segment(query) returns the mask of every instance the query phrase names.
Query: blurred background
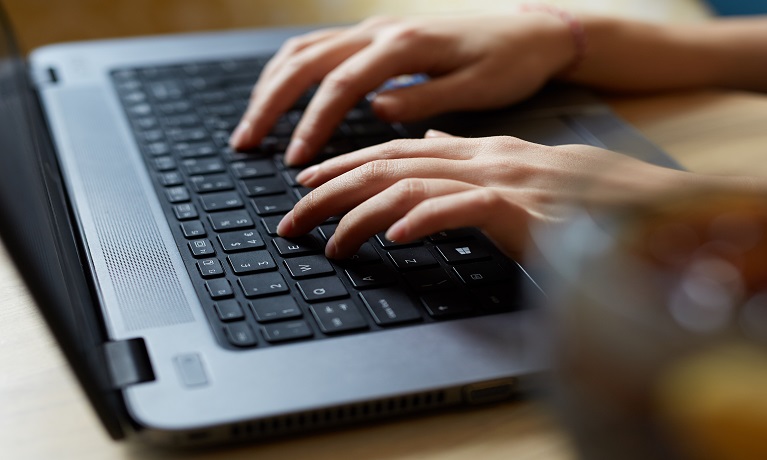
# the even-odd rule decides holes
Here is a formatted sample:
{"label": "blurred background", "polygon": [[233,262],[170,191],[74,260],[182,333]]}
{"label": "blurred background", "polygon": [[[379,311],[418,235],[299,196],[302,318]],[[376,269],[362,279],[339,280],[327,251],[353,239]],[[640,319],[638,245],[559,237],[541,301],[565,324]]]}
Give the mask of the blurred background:
{"label": "blurred background", "polygon": [[[4,4],[17,30],[22,48],[27,51],[47,43],[86,39],[175,32],[299,24],[354,22],[371,15],[381,14],[402,15],[446,14],[511,10],[521,3],[531,3],[519,0],[110,0],[4,0]],[[701,21],[709,15],[709,9],[703,0],[551,0],[546,2],[560,7],[661,21]],[[731,5],[739,1],[727,0],[724,4]]]}

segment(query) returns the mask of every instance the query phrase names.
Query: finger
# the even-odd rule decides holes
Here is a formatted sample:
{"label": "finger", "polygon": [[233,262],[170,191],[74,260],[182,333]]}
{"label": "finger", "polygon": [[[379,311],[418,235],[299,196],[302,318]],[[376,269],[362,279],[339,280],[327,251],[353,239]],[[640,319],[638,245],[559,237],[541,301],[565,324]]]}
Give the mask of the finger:
{"label": "finger", "polygon": [[294,54],[267,78],[259,80],[253,97],[250,102],[240,123],[231,136],[231,146],[238,149],[254,147],[269,132],[279,116],[287,110],[314,84],[318,82],[333,69],[350,56],[366,46],[370,42],[362,37],[350,37],[346,34],[340,33],[330,38],[306,47],[300,52]]}
{"label": "finger", "polygon": [[400,139],[373,146],[326,160],[325,162],[310,167],[301,172],[296,178],[298,182],[307,187],[316,187],[331,179],[375,160],[387,160],[413,158],[438,158],[460,160],[471,159],[474,155],[473,140],[454,137],[448,138],[412,139]]}
{"label": "finger", "polygon": [[356,253],[360,246],[372,236],[388,228],[391,224],[399,219],[409,210],[426,199],[468,190],[477,186],[458,181],[443,179],[416,179],[411,178],[401,180],[357,206],[342,218],[334,234],[328,242],[326,249],[326,255],[331,258],[345,259]]}
{"label": "finger", "polygon": [[389,187],[400,180],[411,177],[428,178],[437,178],[442,177],[460,180],[461,172],[464,168],[459,167],[454,160],[420,158],[420,159],[378,160],[367,163],[327,182],[321,186],[313,190],[295,205],[293,209],[283,218],[278,227],[278,232],[281,236],[292,237],[306,233],[332,216],[344,213]]}
{"label": "finger", "polygon": [[477,84],[478,78],[476,70],[470,66],[461,70],[431,79],[424,83],[383,92],[377,95],[370,104],[378,117],[388,121],[413,121],[449,111],[474,108],[479,104],[477,99],[482,96],[483,87]]}
{"label": "finger", "polygon": [[292,141],[286,153],[285,160],[287,164],[301,164],[311,159],[320,146],[326,142],[332,133],[333,129],[359,100],[393,76],[420,71],[429,66],[427,57],[393,40],[377,40],[349,58],[328,74],[321,84],[293,133]]}
{"label": "finger", "polygon": [[458,137],[442,131],[433,129],[428,129],[424,135],[424,138],[456,138]]}
{"label": "finger", "polygon": [[273,57],[272,57],[264,68],[259,78],[259,81],[269,80],[295,55],[309,47],[322,42],[330,38],[335,37],[346,30],[346,28],[328,28],[315,31],[302,35],[288,39]]}
{"label": "finger", "polygon": [[525,209],[515,203],[511,191],[485,187],[475,187],[471,189],[446,196],[440,196],[423,201],[414,207],[402,218],[391,226],[385,235],[387,239],[400,242],[407,242],[445,230],[467,227],[478,227],[496,243],[504,252],[513,257],[517,257],[521,254],[528,239],[528,215]]}

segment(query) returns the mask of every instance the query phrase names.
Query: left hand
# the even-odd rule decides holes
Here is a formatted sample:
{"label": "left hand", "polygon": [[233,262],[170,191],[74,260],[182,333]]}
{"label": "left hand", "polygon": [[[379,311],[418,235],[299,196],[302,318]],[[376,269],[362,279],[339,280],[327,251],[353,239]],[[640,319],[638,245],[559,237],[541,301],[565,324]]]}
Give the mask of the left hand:
{"label": "left hand", "polygon": [[331,216],[346,213],[326,247],[328,258],[345,258],[351,256],[371,236],[388,228],[387,239],[399,242],[407,242],[444,230],[466,227],[478,227],[508,255],[519,258],[529,238],[529,226],[534,220],[549,223],[561,221],[565,216],[565,205],[574,201],[592,205],[619,205],[695,181],[698,175],[659,167],[616,153],[586,145],[542,146],[511,137],[459,138],[432,131],[425,138],[397,140],[337,157],[307,169],[297,178],[304,186],[316,188],[295,205],[280,223],[277,233],[286,237],[294,237],[308,232]]}

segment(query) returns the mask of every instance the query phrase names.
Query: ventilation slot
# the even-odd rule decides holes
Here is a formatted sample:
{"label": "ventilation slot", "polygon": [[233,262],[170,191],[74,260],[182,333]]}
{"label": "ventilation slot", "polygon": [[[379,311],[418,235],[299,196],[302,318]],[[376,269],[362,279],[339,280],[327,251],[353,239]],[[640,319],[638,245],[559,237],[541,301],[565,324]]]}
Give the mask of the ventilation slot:
{"label": "ventilation slot", "polygon": [[393,417],[451,405],[460,401],[460,395],[455,401],[447,396],[446,391],[439,391],[421,393],[394,398],[390,398],[369,402],[295,414],[233,425],[230,429],[230,440],[250,440],[284,435],[306,431],[318,430],[371,420]]}

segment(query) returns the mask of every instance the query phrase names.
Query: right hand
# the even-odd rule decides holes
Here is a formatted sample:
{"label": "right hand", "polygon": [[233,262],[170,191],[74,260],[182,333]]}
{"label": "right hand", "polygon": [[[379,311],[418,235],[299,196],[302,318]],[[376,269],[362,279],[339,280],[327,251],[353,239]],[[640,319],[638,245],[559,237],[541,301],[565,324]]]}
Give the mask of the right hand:
{"label": "right hand", "polygon": [[568,25],[559,18],[545,12],[524,12],[516,14],[426,19],[372,18],[352,27],[321,30],[288,40],[265,68],[254,88],[249,105],[231,140],[232,147],[240,149],[256,146],[271,129],[278,117],[292,106],[297,99],[314,84],[321,83],[295,130],[285,157],[286,163],[296,165],[308,162],[331,135],[336,126],[360,99],[390,78],[405,74],[424,73],[432,77],[425,84],[379,93],[371,103],[377,115],[386,121],[409,121],[448,111],[498,108],[521,100],[533,94],[553,76],[567,67],[575,57],[576,51]]}

